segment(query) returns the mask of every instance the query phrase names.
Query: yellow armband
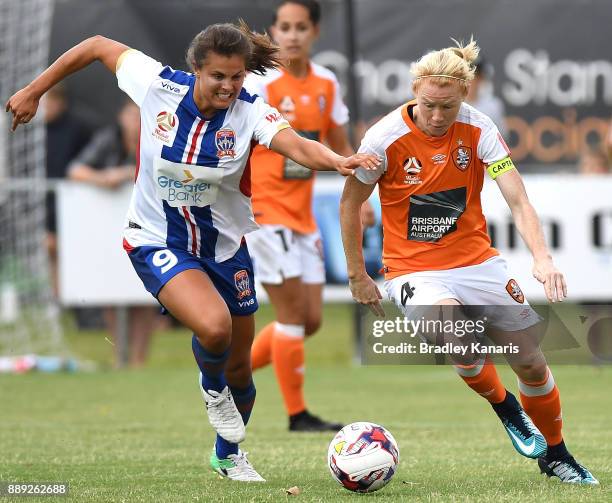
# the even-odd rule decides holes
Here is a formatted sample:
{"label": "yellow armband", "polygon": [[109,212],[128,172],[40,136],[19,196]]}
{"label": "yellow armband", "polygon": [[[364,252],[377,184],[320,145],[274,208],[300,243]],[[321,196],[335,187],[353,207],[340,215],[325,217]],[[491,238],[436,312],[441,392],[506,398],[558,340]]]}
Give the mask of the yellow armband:
{"label": "yellow armband", "polygon": [[510,156],[498,161],[491,164],[487,167],[487,171],[489,175],[493,180],[502,174],[512,169],[516,169]]}

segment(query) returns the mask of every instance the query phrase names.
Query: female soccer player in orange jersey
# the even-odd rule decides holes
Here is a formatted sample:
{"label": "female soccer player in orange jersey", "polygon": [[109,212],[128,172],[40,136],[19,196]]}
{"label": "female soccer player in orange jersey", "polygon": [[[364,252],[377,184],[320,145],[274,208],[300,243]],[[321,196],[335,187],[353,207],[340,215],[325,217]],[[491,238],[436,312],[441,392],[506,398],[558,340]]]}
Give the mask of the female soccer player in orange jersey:
{"label": "female soccer player in orange jersey", "polygon": [[[252,361],[254,369],[273,364],[289,418],[289,430],[294,431],[338,430],[343,425],[324,421],[308,412],[304,398],[304,337],[314,334],[321,324],[322,292],[325,276],[321,241],[312,210],[312,195],[314,179],[310,171],[289,159],[264,148],[256,147],[252,159],[253,208],[255,217],[261,229],[248,236],[249,250],[254,259],[255,274],[266,290],[275,309],[276,321],[265,327],[258,335],[253,346]],[[244,85],[276,107],[298,133],[313,140],[324,141],[338,154],[349,155],[353,152],[344,127],[348,120],[348,111],[341,98],[338,83],[333,73],[310,60],[311,48],[319,33],[320,5],[316,0],[285,0],[275,10],[271,34],[280,47],[284,66],[263,76],[250,75]]]}
{"label": "female soccer player in orange jersey", "polygon": [[564,276],[554,265],[537,216],[527,197],[520,175],[514,167],[507,147],[491,119],[464,102],[479,49],[473,40],[466,46],[459,45],[426,54],[412,66],[414,99],[393,111],[369,129],[358,151],[379,155],[383,160],[378,169],[368,172],[358,169],[355,177],[347,180],[341,202],[341,225],[352,295],[357,302],[367,305],[378,315],[384,315],[380,302],[381,294],[366,272],[361,251],[361,227],[357,211],[378,183],[384,233],[383,256],[386,292],[406,317],[418,319],[418,313],[435,310],[422,306],[456,305],[485,306],[491,331],[497,338],[525,350],[516,357],[506,358],[518,377],[521,405],[502,384],[492,362],[479,354],[467,364],[453,359],[457,372],[471,388],[490,402],[518,452],[525,456],[537,459],[542,472],[568,483],[599,484],[590,472],[570,455],[563,441],[559,392],[547,363],[537,344],[528,347],[539,318],[527,302],[519,286],[509,273],[505,262],[491,245],[480,201],[485,171],[496,181],[511,210],[516,226],[534,258],[533,276],[543,284],[548,301],[560,301],[567,295]]}

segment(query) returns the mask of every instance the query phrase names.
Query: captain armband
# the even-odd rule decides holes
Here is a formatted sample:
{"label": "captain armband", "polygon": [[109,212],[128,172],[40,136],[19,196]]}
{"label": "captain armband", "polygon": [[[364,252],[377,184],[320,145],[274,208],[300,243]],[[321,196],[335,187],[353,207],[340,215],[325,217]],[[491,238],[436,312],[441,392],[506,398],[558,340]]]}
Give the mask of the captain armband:
{"label": "captain armband", "polygon": [[491,164],[487,167],[487,171],[490,177],[494,180],[500,175],[512,169],[515,169],[515,165],[510,157],[505,157],[507,158],[502,159]]}

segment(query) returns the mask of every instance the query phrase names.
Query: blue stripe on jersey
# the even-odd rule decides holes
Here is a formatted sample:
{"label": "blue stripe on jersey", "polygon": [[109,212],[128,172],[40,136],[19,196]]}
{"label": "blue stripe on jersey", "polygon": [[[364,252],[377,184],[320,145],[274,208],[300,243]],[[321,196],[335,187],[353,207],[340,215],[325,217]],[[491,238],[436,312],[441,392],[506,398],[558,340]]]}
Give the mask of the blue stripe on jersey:
{"label": "blue stripe on jersey", "polygon": [[168,248],[177,248],[183,250],[187,250],[188,242],[188,236],[186,224],[184,216],[180,212],[180,208],[170,207],[166,201],[163,201],[163,209],[166,217],[167,225],[167,236],[166,240]]}
{"label": "blue stripe on jersey", "polygon": [[[219,159],[217,155],[216,136],[216,132],[222,128],[228,110],[219,110],[211,120],[203,136],[197,161],[197,165],[203,165],[209,167],[218,167]],[[216,244],[219,232],[214,228],[213,224],[211,207],[206,207],[202,208],[192,207],[191,209],[197,224],[200,229],[200,256],[206,258],[214,258]]]}
{"label": "blue stripe on jersey", "polygon": [[254,102],[258,96],[257,94],[253,94],[253,95],[249,94],[245,89],[246,88],[242,88],[240,94],[239,93],[238,99],[245,101],[249,103],[254,103]]}
{"label": "blue stripe on jersey", "polygon": [[216,134],[218,130],[222,127],[228,110],[219,110],[211,120],[207,127],[201,142],[200,150],[197,161],[197,164],[209,167],[217,167],[218,165],[219,159],[217,155]]}
{"label": "blue stripe on jersey", "polygon": [[188,105],[190,99],[190,93],[188,92],[183,98],[177,107],[175,113],[179,123],[179,128],[172,146],[162,146],[161,158],[174,162],[181,162],[183,154],[186,148],[186,143],[191,129],[196,117]]}
{"label": "blue stripe on jersey", "polygon": [[201,207],[192,206],[190,209],[200,230],[200,257],[205,258],[214,258],[216,245],[219,232],[213,225],[211,206]]}
{"label": "blue stripe on jersey", "polygon": [[182,71],[174,71],[171,67],[167,66],[160,72],[159,76],[164,79],[169,80],[177,84],[182,85],[190,85],[195,79],[193,75]]}

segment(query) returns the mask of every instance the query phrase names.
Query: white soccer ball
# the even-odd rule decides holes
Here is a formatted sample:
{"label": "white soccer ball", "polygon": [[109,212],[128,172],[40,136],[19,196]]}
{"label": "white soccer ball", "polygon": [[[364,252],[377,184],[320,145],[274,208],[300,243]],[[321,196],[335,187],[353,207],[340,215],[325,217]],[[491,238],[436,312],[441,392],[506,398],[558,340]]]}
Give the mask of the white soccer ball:
{"label": "white soccer ball", "polygon": [[354,492],[372,492],[380,489],[388,483],[396,471],[399,461],[399,448],[394,438],[390,432],[378,424],[367,422],[356,422],[343,427],[333,438],[328,449],[328,466],[333,477],[345,488]]}

